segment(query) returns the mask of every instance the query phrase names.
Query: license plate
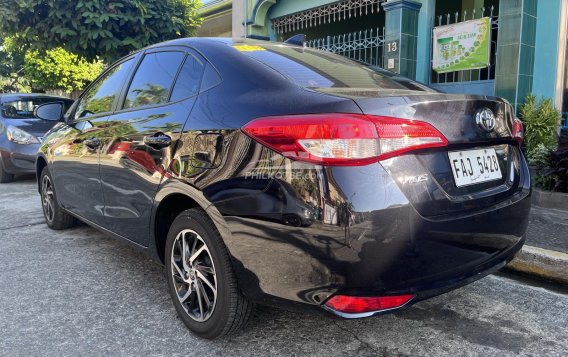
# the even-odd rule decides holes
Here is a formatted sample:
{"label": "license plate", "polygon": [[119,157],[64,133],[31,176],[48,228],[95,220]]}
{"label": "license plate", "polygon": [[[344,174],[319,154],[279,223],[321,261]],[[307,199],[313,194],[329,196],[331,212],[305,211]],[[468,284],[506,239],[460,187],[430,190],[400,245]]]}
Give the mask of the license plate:
{"label": "license plate", "polygon": [[449,152],[448,154],[456,186],[461,187],[501,179],[502,175],[495,149],[491,148],[481,149],[462,151]]}

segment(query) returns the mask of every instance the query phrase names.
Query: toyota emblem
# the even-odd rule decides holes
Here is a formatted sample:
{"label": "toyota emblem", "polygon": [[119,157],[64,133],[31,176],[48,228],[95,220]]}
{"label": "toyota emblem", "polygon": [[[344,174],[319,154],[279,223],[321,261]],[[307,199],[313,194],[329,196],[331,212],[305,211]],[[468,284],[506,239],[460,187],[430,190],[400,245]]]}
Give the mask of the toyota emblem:
{"label": "toyota emblem", "polygon": [[494,113],[489,109],[487,108],[483,108],[478,111],[476,115],[476,123],[487,132],[491,132],[495,127],[496,125],[496,121]]}

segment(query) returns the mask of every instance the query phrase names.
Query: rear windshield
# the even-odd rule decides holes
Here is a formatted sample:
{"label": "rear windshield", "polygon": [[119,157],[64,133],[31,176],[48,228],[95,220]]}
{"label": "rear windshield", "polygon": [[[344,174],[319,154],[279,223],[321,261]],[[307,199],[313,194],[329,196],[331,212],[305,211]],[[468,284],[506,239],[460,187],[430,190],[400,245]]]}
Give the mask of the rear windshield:
{"label": "rear windshield", "polygon": [[234,48],[274,69],[300,86],[315,88],[349,88],[372,89],[407,90],[431,91],[431,89],[421,84],[402,77],[397,76],[378,67],[369,66],[332,53],[312,49],[281,45],[233,44]]}
{"label": "rear windshield", "polygon": [[33,112],[35,108],[39,105],[52,102],[61,101],[64,103],[64,109],[66,110],[70,105],[73,101],[56,98],[19,98],[21,99],[7,100],[1,103],[0,104],[0,109],[1,113],[4,118],[15,119],[27,119],[34,118]]}

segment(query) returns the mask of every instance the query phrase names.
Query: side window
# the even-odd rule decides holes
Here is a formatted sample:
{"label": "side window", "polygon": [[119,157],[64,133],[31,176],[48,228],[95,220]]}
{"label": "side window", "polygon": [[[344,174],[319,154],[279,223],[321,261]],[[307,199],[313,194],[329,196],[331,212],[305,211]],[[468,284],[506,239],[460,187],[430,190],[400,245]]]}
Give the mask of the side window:
{"label": "side window", "polygon": [[149,105],[159,104],[167,101],[170,89],[174,80],[176,74],[186,54],[182,52],[158,52],[145,55],[135,74],[128,90],[128,93],[124,103],[123,108],[134,108]]}
{"label": "side window", "polygon": [[102,113],[111,111],[114,101],[119,94],[126,79],[134,60],[130,59],[117,65],[100,78],[97,81],[79,101],[75,115],[75,119],[77,119]]}
{"label": "side window", "polygon": [[170,100],[173,101],[192,96],[198,93],[205,64],[192,55],[188,55],[180,72],[173,89]]}

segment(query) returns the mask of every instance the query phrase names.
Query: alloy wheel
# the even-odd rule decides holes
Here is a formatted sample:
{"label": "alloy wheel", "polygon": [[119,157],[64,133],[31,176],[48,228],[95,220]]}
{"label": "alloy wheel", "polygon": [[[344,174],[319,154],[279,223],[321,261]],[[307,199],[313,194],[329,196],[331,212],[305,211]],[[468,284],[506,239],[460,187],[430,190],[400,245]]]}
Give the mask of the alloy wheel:
{"label": "alloy wheel", "polygon": [[179,301],[189,317],[198,322],[203,322],[208,320],[212,315],[216,305],[217,299],[217,281],[215,267],[209,250],[203,238],[195,231],[188,229],[184,229],[176,236],[171,253],[172,277]]}
{"label": "alloy wheel", "polygon": [[54,219],[55,215],[55,201],[53,187],[49,176],[44,175],[42,179],[41,192],[42,206],[45,217],[48,223],[52,223]]}

